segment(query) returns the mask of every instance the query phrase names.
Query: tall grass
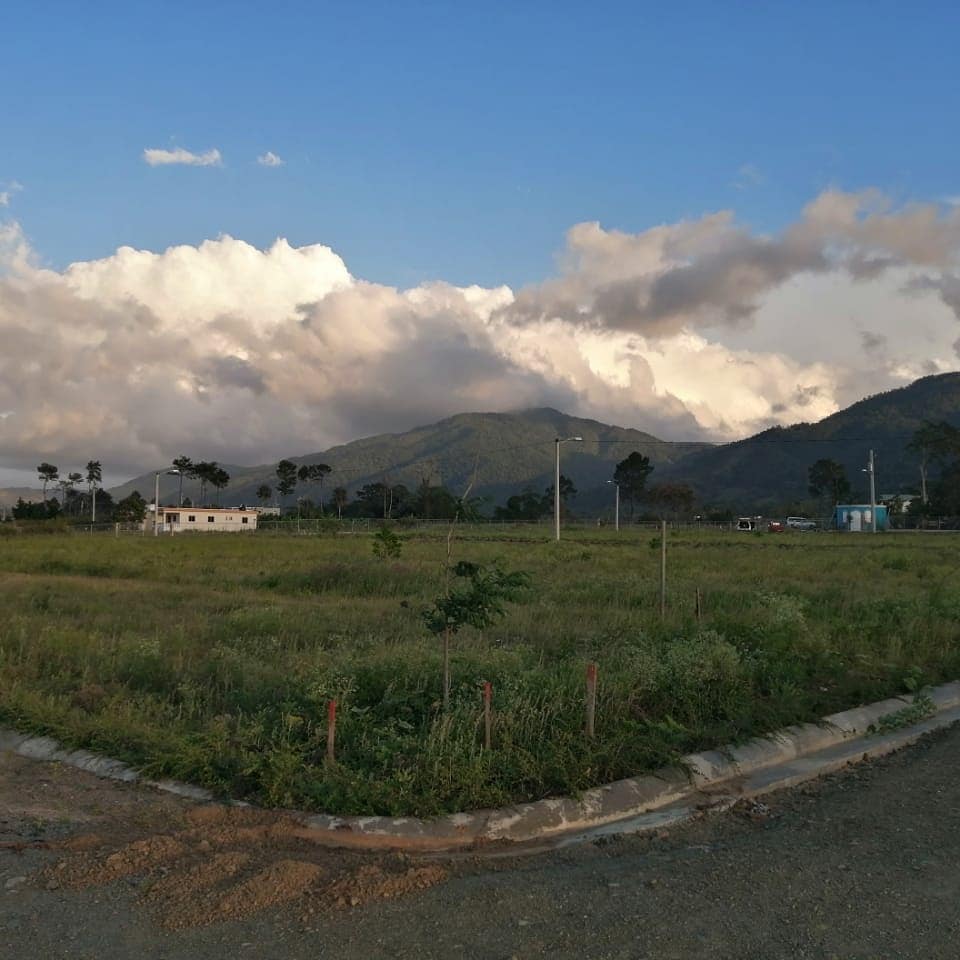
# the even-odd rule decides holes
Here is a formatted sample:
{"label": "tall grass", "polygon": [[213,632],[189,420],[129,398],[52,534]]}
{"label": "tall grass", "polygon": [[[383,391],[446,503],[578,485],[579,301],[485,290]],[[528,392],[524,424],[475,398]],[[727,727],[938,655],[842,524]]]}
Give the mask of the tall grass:
{"label": "tall grass", "polygon": [[[421,614],[440,591],[444,542],[424,534],[405,537],[401,559],[385,562],[372,558],[368,538],[194,537],[167,539],[60,536],[9,538],[0,547],[0,720],[128,759],[152,772],[196,781],[238,798],[348,813],[430,814],[573,792],[669,763],[685,752],[743,738],[929,682],[960,676],[960,587],[953,538],[697,534],[671,535],[669,545],[670,593],[668,617],[660,620],[656,597],[659,557],[648,536],[586,531],[561,543],[464,538],[456,557],[529,571],[533,587],[500,624],[480,634],[465,630],[456,642],[451,711],[442,712],[440,650],[423,628]],[[596,738],[589,742],[583,734],[584,667],[592,660],[601,666]],[[494,750],[483,751],[480,691],[485,680],[494,683]],[[324,765],[326,700],[340,702],[336,767]],[[704,621],[694,617],[694,589],[704,597]]]}

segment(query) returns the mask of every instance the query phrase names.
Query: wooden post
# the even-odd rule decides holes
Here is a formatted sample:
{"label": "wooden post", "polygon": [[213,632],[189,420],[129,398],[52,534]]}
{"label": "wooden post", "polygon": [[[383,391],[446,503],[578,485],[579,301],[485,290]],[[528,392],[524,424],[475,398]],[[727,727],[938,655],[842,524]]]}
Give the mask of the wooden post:
{"label": "wooden post", "polygon": [[489,751],[492,746],[492,718],[491,714],[492,684],[489,682],[485,682],[483,692],[484,716],[484,729],[485,731],[484,744],[485,749]]}
{"label": "wooden post", "polygon": [[660,587],[660,613],[662,618],[665,617],[666,609],[666,567],[667,545],[667,524],[665,518],[661,522],[661,554]]}
{"label": "wooden post", "polygon": [[327,740],[326,759],[327,763],[331,765],[335,763],[336,714],[337,712],[337,700],[328,700],[328,719]]}
{"label": "wooden post", "polygon": [[586,676],[586,735],[590,738],[594,738],[595,724],[596,698],[597,684],[597,666],[594,662],[587,665]]}
{"label": "wooden post", "polygon": [[695,597],[695,603],[696,617],[698,624],[702,622],[702,594],[701,589],[697,586]]}
{"label": "wooden post", "polygon": [[449,711],[450,701],[450,662],[449,658],[450,638],[450,632],[448,627],[443,634],[443,710],[445,713]]}

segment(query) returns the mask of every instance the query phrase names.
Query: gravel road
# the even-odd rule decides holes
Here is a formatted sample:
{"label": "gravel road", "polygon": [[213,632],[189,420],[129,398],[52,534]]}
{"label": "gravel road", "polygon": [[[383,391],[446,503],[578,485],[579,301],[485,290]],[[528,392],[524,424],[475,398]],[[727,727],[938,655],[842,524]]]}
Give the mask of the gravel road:
{"label": "gravel road", "polygon": [[[164,928],[142,900],[159,874],[131,875],[104,885],[75,890],[49,881],[63,839],[95,831],[113,846],[174,829],[188,808],[179,801],[146,790],[101,782],[78,772],[9,756],[0,756],[0,957],[21,960],[113,960],[236,960],[414,958],[736,958],[742,960],[768,958],[957,958],[960,954],[960,725],[931,736],[901,753],[658,836],[608,839],[530,858],[447,863],[448,880],[399,898],[333,906],[305,914],[303,899],[227,922],[183,929]],[[339,858],[356,868],[356,856],[314,851],[302,855],[322,873],[338,869]],[[276,856],[299,858],[295,841],[283,839]]]}

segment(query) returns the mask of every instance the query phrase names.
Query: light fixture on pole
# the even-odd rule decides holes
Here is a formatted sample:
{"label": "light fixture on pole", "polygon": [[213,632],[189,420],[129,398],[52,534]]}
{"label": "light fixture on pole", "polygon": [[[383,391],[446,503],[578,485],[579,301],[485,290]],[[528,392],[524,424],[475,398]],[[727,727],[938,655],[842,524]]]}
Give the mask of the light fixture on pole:
{"label": "light fixture on pole", "polygon": [[583,437],[577,436],[562,438],[559,437],[555,438],[555,480],[554,501],[555,523],[555,537],[556,541],[560,541],[560,506],[561,502],[560,489],[560,444],[567,442],[582,442]]}
{"label": "light fixture on pole", "polygon": [[178,476],[182,474],[179,468],[165,471],[156,471],[155,476],[154,520],[154,537],[159,535],[160,514],[159,491],[159,478],[162,473]]}
{"label": "light fixture on pole", "polygon": [[616,480],[608,480],[607,483],[615,486],[615,530],[619,532],[619,501],[620,497],[619,493],[620,485]]}
{"label": "light fixture on pole", "polygon": [[869,482],[871,513],[871,532],[876,533],[878,528],[877,523],[877,509],[875,487],[875,470],[874,451],[870,449],[867,467],[862,471],[867,473],[869,478]]}

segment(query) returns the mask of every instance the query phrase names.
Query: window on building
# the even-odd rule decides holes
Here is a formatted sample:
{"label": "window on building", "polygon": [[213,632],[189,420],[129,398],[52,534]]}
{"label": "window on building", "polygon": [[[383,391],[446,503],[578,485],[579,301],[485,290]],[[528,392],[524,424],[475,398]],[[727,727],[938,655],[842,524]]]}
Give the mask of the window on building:
{"label": "window on building", "polygon": [[210,514],[207,518],[207,522],[210,523],[214,523],[215,521],[215,516],[211,515]]}
{"label": "window on building", "polygon": [[196,521],[196,516],[194,515],[188,515],[188,522],[192,523]]}
{"label": "window on building", "polygon": [[243,523],[241,524],[246,524],[248,523],[248,519],[247,517],[243,517],[241,522]]}

